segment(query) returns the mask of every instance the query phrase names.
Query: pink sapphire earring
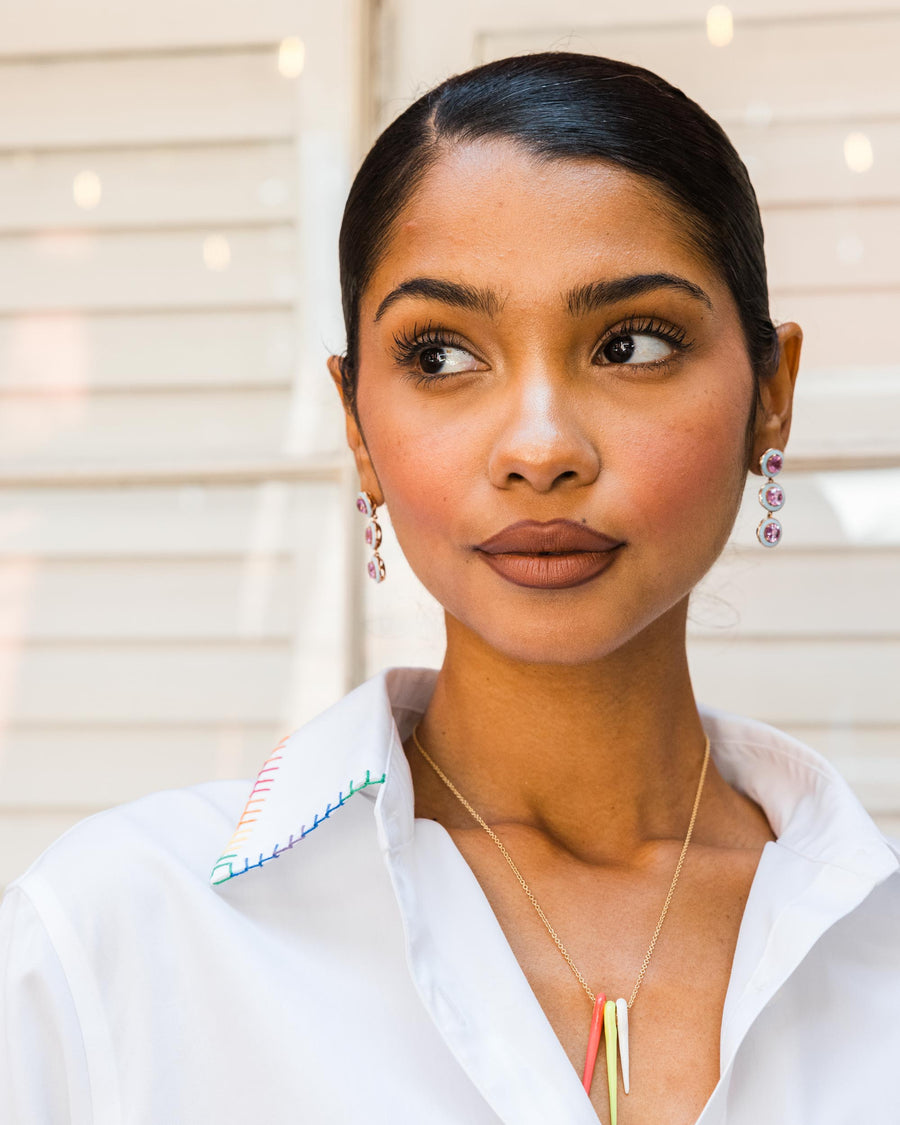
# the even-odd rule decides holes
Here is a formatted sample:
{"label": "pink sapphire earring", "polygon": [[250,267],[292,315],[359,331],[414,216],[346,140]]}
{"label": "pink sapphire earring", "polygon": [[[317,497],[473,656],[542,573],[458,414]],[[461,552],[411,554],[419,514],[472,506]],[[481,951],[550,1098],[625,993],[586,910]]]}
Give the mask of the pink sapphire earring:
{"label": "pink sapphire earring", "polygon": [[377,583],[383,582],[385,575],[385,565],[378,552],[382,539],[382,532],[376,516],[377,508],[376,502],[369,492],[363,490],[358,493],[356,503],[357,509],[369,519],[365,529],[365,542],[371,549],[373,553],[367,564],[367,573]]}
{"label": "pink sapphire earring", "polygon": [[757,538],[764,547],[774,547],[780,542],[782,534],[782,524],[770,514],[783,508],[785,501],[784,489],[772,479],[782,470],[784,454],[781,450],[770,448],[763,453],[760,459],[761,472],[768,478],[758,492],[759,502],[769,515],[762,519],[757,528]]}

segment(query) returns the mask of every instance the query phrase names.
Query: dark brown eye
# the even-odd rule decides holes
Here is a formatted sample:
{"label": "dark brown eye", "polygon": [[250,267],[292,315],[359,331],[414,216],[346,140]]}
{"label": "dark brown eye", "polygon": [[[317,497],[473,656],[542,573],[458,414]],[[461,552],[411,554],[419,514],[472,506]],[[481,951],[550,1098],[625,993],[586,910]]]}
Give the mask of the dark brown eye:
{"label": "dark brown eye", "polygon": [[428,347],[420,353],[419,364],[422,370],[428,374],[440,374],[448,358],[447,349],[440,347]]}
{"label": "dark brown eye", "polygon": [[628,361],[634,353],[635,348],[634,339],[630,336],[619,336],[610,341],[603,349],[603,354],[606,359],[613,363],[623,363]]}
{"label": "dark brown eye", "polygon": [[645,332],[632,331],[622,332],[608,341],[601,349],[599,354],[606,363],[620,365],[631,365],[652,364],[670,357],[674,351],[679,350],[679,345],[655,332]]}
{"label": "dark brown eye", "polygon": [[454,344],[430,343],[418,348],[413,358],[416,366],[423,375],[430,377],[447,376],[469,371],[478,370],[478,361],[465,349]]}

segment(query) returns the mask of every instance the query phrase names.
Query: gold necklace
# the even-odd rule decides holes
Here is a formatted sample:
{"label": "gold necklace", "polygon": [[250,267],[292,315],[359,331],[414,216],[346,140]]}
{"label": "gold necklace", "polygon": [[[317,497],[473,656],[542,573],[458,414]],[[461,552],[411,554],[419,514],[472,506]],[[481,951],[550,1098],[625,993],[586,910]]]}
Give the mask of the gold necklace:
{"label": "gold necklace", "polygon": [[629,999],[607,1000],[605,994],[595,994],[574,962],[500,838],[466,799],[423,747],[417,735],[418,726],[412,730],[413,741],[424,758],[440,779],[496,844],[573,974],[593,1005],[583,1080],[584,1089],[589,1094],[602,1035],[605,1031],[611,1125],[616,1125],[617,1057],[621,1062],[624,1092],[628,1094],[630,1090],[628,1031],[628,1013],[634,1002],[645,975],[674,893],[693,831],[706,774],[710,751],[709,737],[705,738],[704,757],[687,833],[661,913]]}

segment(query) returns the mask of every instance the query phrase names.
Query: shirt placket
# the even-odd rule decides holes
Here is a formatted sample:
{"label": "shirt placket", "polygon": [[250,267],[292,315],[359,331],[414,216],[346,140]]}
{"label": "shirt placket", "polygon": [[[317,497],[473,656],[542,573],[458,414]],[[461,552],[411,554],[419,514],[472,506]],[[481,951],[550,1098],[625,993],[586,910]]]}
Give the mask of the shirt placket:
{"label": "shirt placket", "polygon": [[502,1121],[506,1125],[547,1125],[547,1121],[564,1121],[569,1125],[597,1125],[597,1117],[569,1060],[519,966],[476,878],[441,825],[427,821],[414,821],[412,785],[408,766],[398,739],[392,748],[386,780],[376,803],[379,833],[406,932],[408,966],[420,999],[451,1052],[492,1111],[484,1121]]}

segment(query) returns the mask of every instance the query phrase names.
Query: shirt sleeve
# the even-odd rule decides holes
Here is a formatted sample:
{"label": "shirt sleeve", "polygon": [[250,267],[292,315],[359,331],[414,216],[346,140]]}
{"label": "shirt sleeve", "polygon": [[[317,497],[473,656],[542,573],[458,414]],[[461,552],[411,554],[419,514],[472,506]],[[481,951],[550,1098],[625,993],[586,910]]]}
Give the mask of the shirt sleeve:
{"label": "shirt sleeve", "polygon": [[12,884],[0,904],[0,1121],[25,1125],[93,1125],[89,1073],[78,1012],[64,964],[32,899],[21,885]]}

